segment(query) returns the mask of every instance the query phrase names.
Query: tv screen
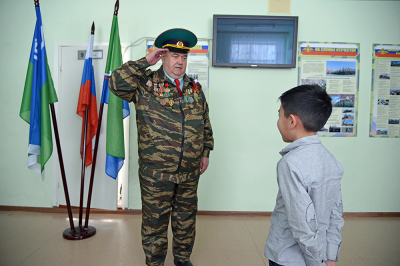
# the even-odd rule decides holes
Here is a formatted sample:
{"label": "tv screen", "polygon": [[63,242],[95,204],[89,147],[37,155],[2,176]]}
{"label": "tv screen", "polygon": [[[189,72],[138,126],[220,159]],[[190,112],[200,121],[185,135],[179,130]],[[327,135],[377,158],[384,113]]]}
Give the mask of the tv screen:
{"label": "tv screen", "polygon": [[213,15],[213,46],[212,65],[218,67],[255,67],[278,68],[296,68],[297,33],[298,23],[298,17],[290,16],[251,16],[229,15]]}

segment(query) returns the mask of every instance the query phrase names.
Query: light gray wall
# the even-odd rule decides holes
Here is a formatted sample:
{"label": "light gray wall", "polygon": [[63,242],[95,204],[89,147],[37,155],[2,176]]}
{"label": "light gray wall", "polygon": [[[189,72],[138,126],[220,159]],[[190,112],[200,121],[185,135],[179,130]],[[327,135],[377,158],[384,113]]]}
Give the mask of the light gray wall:
{"label": "light gray wall", "polygon": [[[281,93],[297,85],[297,69],[274,69],[218,68],[210,67],[209,97],[210,115],[215,137],[215,150],[211,153],[209,170],[201,177],[199,188],[199,209],[225,211],[273,211],[277,190],[275,171],[276,164],[280,157],[278,153],[286,145],[282,140],[276,127],[278,104],[277,99]],[[368,138],[370,118],[372,43],[400,44],[400,1],[380,1],[292,0],[292,15],[299,17],[298,41],[339,42],[353,42],[361,44],[358,122],[358,136],[354,138],[321,138],[323,143],[336,157],[346,170],[342,183],[345,212],[400,212],[400,206],[400,165],[399,161],[400,139]],[[36,18],[33,0],[0,1],[0,46],[2,50],[0,56],[1,95],[0,100],[1,143],[0,160],[0,205],[51,207],[52,185],[51,169],[52,162],[48,163],[45,181],[26,167],[28,125],[18,116]],[[176,27],[183,27],[195,32],[198,37],[212,38],[212,14],[267,15],[267,0],[252,0],[237,2],[222,0],[187,1],[183,4],[173,5],[169,2],[157,0],[149,2],[121,0],[119,16],[121,42],[132,42],[142,37],[155,37],[164,30]],[[115,1],[74,0],[66,1],[41,0],[41,8],[49,65],[53,71],[54,41],[87,42],[92,21],[96,23],[95,42],[108,42]],[[140,194],[137,176],[137,145],[131,144],[129,208],[140,209]],[[137,59],[145,55],[145,45],[132,48],[132,59]],[[135,143],[136,133],[134,119],[131,119],[131,143]]]}

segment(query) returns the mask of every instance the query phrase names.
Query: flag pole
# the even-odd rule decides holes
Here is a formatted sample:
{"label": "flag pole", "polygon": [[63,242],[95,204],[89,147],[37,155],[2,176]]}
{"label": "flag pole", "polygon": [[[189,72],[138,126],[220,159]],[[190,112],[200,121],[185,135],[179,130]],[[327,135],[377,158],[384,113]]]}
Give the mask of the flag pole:
{"label": "flag pole", "polygon": [[103,112],[104,103],[101,103],[100,106],[98,122],[98,126],[97,128],[95,144],[93,157],[92,164],[91,174],[89,188],[87,206],[86,211],[85,224],[84,228],[88,228],[88,224],[89,218],[90,208],[92,193],[93,183],[94,179],[94,175],[97,157],[99,139],[101,124]]}
{"label": "flag pole", "polygon": [[[87,151],[87,147],[86,145],[87,141],[89,112],[89,104],[85,104],[85,116],[83,121],[84,129],[82,133],[81,144],[82,163],[81,178],[80,200],[79,211],[79,225],[75,232],[70,232],[68,229],[64,231],[63,237],[69,240],[80,240],[88,238],[96,234],[96,229],[91,226],[86,228],[82,227],[83,202],[84,190],[84,185],[86,165],[86,152],[92,152],[91,150]],[[94,35],[94,21],[91,30],[91,35]]]}
{"label": "flag pole", "polygon": [[[88,116],[89,109],[89,105],[86,105],[85,112],[84,128],[83,137],[83,142],[82,161],[81,182],[80,206],[79,213],[79,225],[80,229],[82,226],[83,206],[83,199],[84,181],[86,165],[85,166],[86,160],[86,152],[88,152],[86,148],[87,136]],[[95,27],[93,21],[91,29],[91,35],[94,35]],[[92,170],[93,172],[94,165],[92,165]],[[85,221],[85,228],[87,228],[86,223]]]}
{"label": "flag pole", "polygon": [[[51,103],[50,106],[52,118],[53,126],[55,137],[59,161],[63,185],[65,197],[66,198],[67,210],[69,218],[70,228],[65,230],[63,234],[63,235],[65,239],[66,232],[69,232],[69,234],[75,234],[76,230],[74,226],[72,212],[70,202],[66,178],[64,165],[61,148],[58,129],[56,116],[55,112],[54,103]],[[34,0],[35,7],[40,7],[39,0]]]}
{"label": "flag pole", "polygon": [[[95,169],[97,158],[99,140],[100,136],[100,132],[102,120],[104,104],[103,101],[100,105],[100,107],[98,119],[98,125],[96,135],[95,145],[94,150],[91,173],[89,189],[88,195],[88,199],[86,212],[85,223],[85,228],[88,228],[88,224],[89,218],[90,209],[92,193],[93,184]],[[118,16],[119,4],[119,0],[117,0],[115,4],[114,13],[114,15]]]}
{"label": "flag pole", "polygon": [[86,159],[86,155],[87,149],[86,151],[87,134],[88,114],[88,110],[89,106],[87,105],[86,104],[85,113],[84,127],[83,138],[83,148],[81,152],[82,152],[82,161],[81,180],[81,186],[80,197],[79,216],[79,228],[82,228],[82,223],[83,205],[83,197],[85,170],[86,166],[85,165]]}
{"label": "flag pole", "polygon": [[[73,223],[73,219],[68,190],[65,172],[62,154],[61,148],[57,123],[55,112],[54,105],[52,102],[50,105],[52,117],[53,127],[56,142],[59,161],[61,173],[63,184],[64,192],[66,200],[68,214],[69,218],[70,225],[70,229],[74,234],[75,232],[75,228]],[[35,5],[37,1],[37,6],[39,6],[38,0],[36,0],[35,1]]]}
{"label": "flag pole", "polygon": [[[96,136],[94,152],[93,156],[91,174],[89,187],[86,212],[84,228],[88,228],[88,224],[89,218],[90,208],[92,193],[94,178],[95,168],[97,159],[97,155],[99,139],[101,123],[102,116],[104,103],[101,103],[99,113],[98,124],[96,132]],[[93,34],[94,36],[95,26],[93,21],[91,32],[92,36]]]}

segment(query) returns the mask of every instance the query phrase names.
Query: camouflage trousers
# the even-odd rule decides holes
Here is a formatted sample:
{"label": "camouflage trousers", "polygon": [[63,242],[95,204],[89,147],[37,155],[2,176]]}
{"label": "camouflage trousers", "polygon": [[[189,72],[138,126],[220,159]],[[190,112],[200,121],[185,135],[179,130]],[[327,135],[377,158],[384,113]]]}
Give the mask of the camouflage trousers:
{"label": "camouflage trousers", "polygon": [[168,245],[167,233],[170,216],[173,235],[173,240],[172,245],[174,258],[180,261],[188,261],[192,252],[195,239],[195,226],[197,210],[197,190],[199,178],[191,179],[178,184],[162,180],[158,180],[148,176],[144,176],[139,173],[141,190],[142,208],[142,243],[146,258],[146,264],[152,266],[164,265],[164,261],[167,253]]}

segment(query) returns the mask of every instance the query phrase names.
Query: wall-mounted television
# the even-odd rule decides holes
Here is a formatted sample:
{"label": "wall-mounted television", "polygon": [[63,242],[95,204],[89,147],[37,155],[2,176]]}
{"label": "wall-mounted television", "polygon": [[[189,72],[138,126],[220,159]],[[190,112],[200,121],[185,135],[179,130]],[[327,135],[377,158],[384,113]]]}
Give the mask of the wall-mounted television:
{"label": "wall-mounted television", "polygon": [[296,68],[297,35],[298,27],[298,17],[294,16],[255,16],[233,15],[213,15],[213,38],[212,65],[216,67],[243,67],[266,68]]}

